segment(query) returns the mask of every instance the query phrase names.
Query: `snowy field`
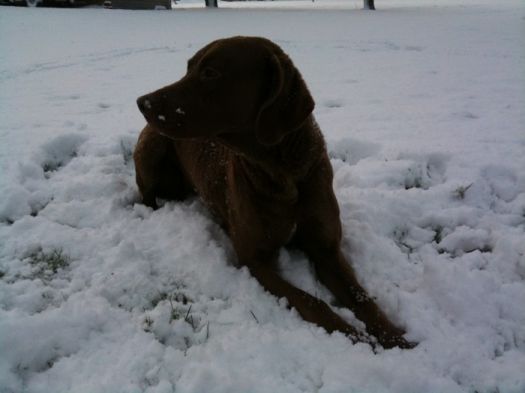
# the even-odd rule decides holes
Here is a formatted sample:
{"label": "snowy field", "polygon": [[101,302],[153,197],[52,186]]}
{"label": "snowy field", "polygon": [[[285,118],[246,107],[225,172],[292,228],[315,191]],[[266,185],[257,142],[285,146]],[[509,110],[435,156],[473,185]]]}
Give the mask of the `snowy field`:
{"label": "snowy field", "polygon": [[[376,1],[377,12],[361,11],[362,1],[226,4],[212,11],[179,5],[172,11],[135,11],[0,7],[0,393],[169,393],[302,393],[525,393],[525,4],[520,0]],[[235,35],[262,35],[275,41],[291,55],[316,98],[316,116],[326,136],[335,173],[334,187],[341,207],[345,250],[362,282],[395,323],[406,328],[408,339],[420,342],[416,349],[377,351],[307,323],[262,289],[246,270],[236,268],[232,246],[198,200],[167,204],[155,212],[139,203],[131,155],[137,136],[145,122],[134,104],[137,97],[180,78],[192,53],[213,39]],[[306,258],[295,252],[281,252],[282,274],[313,294],[328,296],[313,278]],[[351,321],[351,312],[340,310]]]}

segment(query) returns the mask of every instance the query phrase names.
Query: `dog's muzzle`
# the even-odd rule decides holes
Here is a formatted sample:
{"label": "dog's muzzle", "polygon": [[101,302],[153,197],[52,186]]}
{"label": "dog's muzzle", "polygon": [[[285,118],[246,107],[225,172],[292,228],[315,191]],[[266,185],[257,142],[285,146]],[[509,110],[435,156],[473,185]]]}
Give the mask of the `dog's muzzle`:
{"label": "dog's muzzle", "polygon": [[154,114],[158,109],[158,103],[155,103],[157,108],[154,109],[154,101],[150,95],[144,95],[146,96],[139,97],[137,100],[137,104],[139,109],[144,116],[148,122],[152,120],[152,116],[154,116]]}

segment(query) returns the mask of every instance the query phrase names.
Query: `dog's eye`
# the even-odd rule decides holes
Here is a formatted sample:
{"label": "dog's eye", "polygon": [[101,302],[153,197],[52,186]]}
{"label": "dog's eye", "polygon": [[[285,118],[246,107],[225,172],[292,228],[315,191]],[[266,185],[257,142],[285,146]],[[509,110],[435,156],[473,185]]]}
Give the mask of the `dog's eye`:
{"label": "dog's eye", "polygon": [[217,79],[222,75],[215,69],[210,67],[206,67],[201,71],[200,76],[202,80],[212,80]]}

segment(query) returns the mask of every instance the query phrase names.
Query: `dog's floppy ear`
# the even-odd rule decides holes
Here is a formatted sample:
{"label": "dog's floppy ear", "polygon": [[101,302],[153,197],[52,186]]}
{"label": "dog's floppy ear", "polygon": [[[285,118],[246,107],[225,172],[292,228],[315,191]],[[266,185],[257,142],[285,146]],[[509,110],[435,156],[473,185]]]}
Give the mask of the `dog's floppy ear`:
{"label": "dog's floppy ear", "polygon": [[188,60],[187,65],[187,70],[188,72],[192,70],[204,56],[204,54],[208,51],[209,47],[209,44],[198,51]]}
{"label": "dog's floppy ear", "polygon": [[215,46],[217,46],[221,41],[225,41],[223,39],[220,39],[213,41],[197,51],[188,61],[187,64],[187,70],[188,72],[192,70],[201,60],[206,54],[208,52]]}
{"label": "dog's floppy ear", "polygon": [[286,134],[298,129],[305,121],[314,109],[314,101],[302,77],[286,54],[282,53],[272,53],[269,62],[270,88],[258,114],[256,122],[256,135],[257,139],[261,144],[268,145],[274,145],[278,143],[284,138]]}

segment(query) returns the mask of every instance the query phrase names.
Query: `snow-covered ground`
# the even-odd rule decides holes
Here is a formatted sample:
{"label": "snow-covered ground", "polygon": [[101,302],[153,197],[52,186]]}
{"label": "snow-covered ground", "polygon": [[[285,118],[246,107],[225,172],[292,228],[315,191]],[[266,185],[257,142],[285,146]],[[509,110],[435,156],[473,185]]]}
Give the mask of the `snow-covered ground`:
{"label": "snow-covered ground", "polygon": [[[525,7],[521,0],[376,1],[378,12],[360,11],[361,1],[227,4],[218,10],[190,9],[179,3],[173,11],[141,12],[98,9],[51,9],[0,7],[0,392],[63,393],[206,392],[439,393],[524,393],[525,385]],[[274,40],[291,55],[310,87],[317,103],[315,113],[328,141],[344,228],[345,251],[362,281],[392,319],[407,330],[407,338],[421,342],[416,349],[373,352],[367,344],[354,345],[341,334],[330,335],[303,320],[263,290],[245,269],[238,269],[228,240],[197,200],[168,204],[155,212],[139,204],[131,152],[144,121],[135,106],[136,97],[182,77],[188,57],[212,39],[233,35],[262,35]],[[300,286],[323,297],[326,293],[313,278],[304,255],[282,251],[282,272]]]}

